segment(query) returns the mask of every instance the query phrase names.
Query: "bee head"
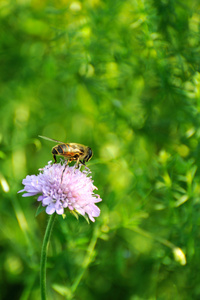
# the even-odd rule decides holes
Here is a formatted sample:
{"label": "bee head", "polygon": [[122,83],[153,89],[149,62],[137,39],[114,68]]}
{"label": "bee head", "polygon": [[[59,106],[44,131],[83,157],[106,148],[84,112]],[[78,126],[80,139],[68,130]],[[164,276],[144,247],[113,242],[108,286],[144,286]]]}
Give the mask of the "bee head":
{"label": "bee head", "polygon": [[92,150],[89,146],[87,149],[87,154],[84,159],[84,161],[88,162],[91,158],[93,154]]}

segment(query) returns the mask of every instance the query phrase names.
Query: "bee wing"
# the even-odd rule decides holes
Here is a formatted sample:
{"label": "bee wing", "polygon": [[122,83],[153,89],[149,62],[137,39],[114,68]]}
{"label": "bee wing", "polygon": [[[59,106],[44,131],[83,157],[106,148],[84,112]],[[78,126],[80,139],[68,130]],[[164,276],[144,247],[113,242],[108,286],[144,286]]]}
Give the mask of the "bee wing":
{"label": "bee wing", "polygon": [[63,143],[63,142],[50,138],[44,136],[38,135],[39,137],[49,141],[52,141],[58,143]]}
{"label": "bee wing", "polygon": [[81,145],[82,144],[71,143],[69,144],[71,149],[73,149],[74,154],[83,154],[84,152],[84,150],[85,146]]}

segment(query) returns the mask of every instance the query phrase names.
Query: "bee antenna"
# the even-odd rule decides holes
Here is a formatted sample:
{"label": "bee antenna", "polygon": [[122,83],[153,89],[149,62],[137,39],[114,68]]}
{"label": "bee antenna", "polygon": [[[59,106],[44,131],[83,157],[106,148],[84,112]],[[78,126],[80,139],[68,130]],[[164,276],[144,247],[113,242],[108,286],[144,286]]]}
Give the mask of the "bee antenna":
{"label": "bee antenna", "polygon": [[39,135],[37,136],[46,140],[59,143],[63,143],[63,142],[50,138],[43,136]]}

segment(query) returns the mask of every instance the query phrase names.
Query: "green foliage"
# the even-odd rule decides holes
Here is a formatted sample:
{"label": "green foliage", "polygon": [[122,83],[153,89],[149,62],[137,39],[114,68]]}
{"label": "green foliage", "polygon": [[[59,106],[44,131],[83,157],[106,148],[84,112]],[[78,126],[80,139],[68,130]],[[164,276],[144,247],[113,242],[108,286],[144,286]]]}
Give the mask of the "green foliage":
{"label": "green foliage", "polygon": [[74,1],[5,0],[0,2],[0,63],[1,67],[0,78],[0,146],[1,217],[0,222],[0,281],[1,299],[39,300],[39,268],[41,247],[48,216],[43,211],[35,217],[38,205],[35,198],[24,198],[16,192],[22,188],[21,181],[28,174],[36,174],[51,158],[51,148],[55,144],[39,139],[38,134],[66,142],[74,142],[90,145],[95,155],[88,164],[103,201],[99,204],[101,214],[94,224],[89,224],[80,216],[78,220],[66,211],[66,218],[58,217],[52,234],[48,260],[47,280],[48,299],[84,299],[166,300],[170,299],[191,300],[200,299],[200,259],[199,255],[200,193],[199,150],[200,146],[200,73],[199,66],[200,6],[199,1],[176,1],[172,0],[152,1],[104,0]]}

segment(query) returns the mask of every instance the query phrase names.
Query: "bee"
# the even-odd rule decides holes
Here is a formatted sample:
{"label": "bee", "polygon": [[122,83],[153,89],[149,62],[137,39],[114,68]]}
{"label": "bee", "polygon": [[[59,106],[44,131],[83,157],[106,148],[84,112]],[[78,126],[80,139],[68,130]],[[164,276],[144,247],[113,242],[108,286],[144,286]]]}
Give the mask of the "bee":
{"label": "bee", "polygon": [[62,156],[67,159],[68,162],[76,161],[76,165],[79,166],[79,163],[85,165],[85,162],[88,162],[91,158],[93,154],[92,149],[89,147],[85,146],[81,144],[73,143],[64,143],[44,136],[40,136],[39,134],[39,137],[44,139],[58,143],[57,145],[52,148],[52,153],[54,161],[54,163],[57,163],[56,155]]}

